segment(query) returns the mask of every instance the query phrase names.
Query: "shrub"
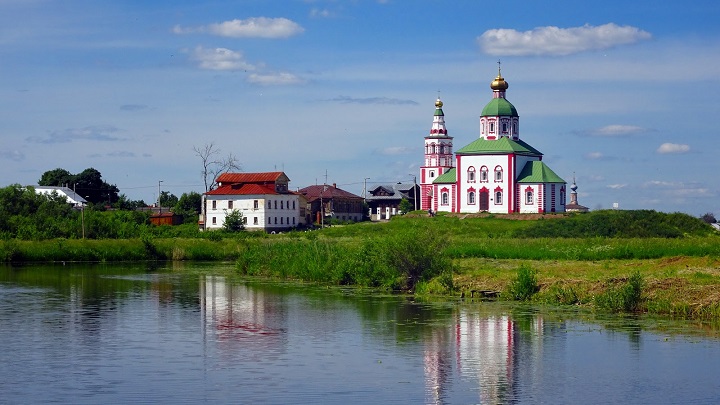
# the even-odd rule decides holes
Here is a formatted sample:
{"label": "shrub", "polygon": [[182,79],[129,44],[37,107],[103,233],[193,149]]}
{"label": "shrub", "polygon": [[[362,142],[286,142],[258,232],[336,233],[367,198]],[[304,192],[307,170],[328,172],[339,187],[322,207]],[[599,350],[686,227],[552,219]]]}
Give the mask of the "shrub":
{"label": "shrub", "polygon": [[614,312],[634,312],[640,309],[642,301],[642,292],[644,281],[639,272],[635,272],[628,278],[626,282],[618,286],[609,288],[603,293],[595,297],[595,304],[597,308],[607,310]]}
{"label": "shrub", "polygon": [[512,298],[516,300],[525,301],[531,299],[533,295],[539,291],[536,274],[535,270],[526,265],[523,265],[518,268],[517,276],[511,283],[509,287],[509,293]]}

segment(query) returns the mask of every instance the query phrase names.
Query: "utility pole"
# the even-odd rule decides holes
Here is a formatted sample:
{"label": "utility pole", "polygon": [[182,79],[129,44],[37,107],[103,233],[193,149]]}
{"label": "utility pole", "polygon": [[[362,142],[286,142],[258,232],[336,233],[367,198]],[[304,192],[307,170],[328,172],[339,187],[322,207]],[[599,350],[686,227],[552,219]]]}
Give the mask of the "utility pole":
{"label": "utility pole", "polygon": [[159,210],[159,214],[162,214],[162,207],[160,202],[161,190],[161,183],[164,181],[160,180],[158,182],[158,200],[157,198]]}
{"label": "utility pole", "polygon": [[417,210],[417,188],[416,175],[409,174],[409,176],[412,176],[414,180],[413,195],[413,200],[414,210]]}

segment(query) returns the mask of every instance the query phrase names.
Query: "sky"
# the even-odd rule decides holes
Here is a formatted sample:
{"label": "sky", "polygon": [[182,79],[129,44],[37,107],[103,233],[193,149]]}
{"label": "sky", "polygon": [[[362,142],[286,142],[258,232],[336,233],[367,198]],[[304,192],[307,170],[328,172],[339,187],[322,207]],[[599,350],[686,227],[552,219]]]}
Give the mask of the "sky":
{"label": "sky", "polygon": [[193,150],[212,144],[222,157],[233,154],[246,172],[285,171],[294,189],[327,182],[358,195],[379,184],[414,181],[423,162],[424,137],[429,134],[437,97],[442,98],[447,127],[456,151],[479,137],[479,114],[492,97],[490,86],[501,60],[502,74],[509,84],[506,96],[520,114],[520,137],[544,154],[543,161],[570,184],[576,178],[580,203],[591,208],[649,209],[692,214],[720,213],[717,159],[720,149],[720,3],[715,1],[505,1],[501,2],[401,0],[218,0],[194,1],[0,0],[0,186],[36,184],[45,171],[61,168],[77,174],[92,166],[131,200],[156,201],[159,187],[178,196],[191,191],[204,192],[201,160]]}

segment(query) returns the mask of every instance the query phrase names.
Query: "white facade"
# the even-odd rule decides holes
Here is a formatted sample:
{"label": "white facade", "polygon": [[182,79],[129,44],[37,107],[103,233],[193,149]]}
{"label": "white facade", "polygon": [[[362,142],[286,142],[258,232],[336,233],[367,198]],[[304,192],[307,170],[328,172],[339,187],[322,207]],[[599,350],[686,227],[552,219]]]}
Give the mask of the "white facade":
{"label": "white facade", "polygon": [[243,215],[246,230],[281,230],[305,225],[304,205],[301,210],[301,197],[296,194],[287,194],[285,195],[206,195],[206,229],[219,229],[223,227],[225,217],[230,211],[237,210]]}

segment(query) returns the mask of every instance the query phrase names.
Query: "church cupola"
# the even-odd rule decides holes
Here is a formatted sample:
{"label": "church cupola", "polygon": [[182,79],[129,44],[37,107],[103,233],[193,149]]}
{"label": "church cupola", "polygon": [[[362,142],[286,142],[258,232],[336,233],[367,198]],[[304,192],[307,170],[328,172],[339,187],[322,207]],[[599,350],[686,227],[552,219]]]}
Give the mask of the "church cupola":
{"label": "church cupola", "polygon": [[496,78],[491,82],[490,86],[493,91],[493,98],[483,109],[480,118],[480,138],[488,140],[494,140],[506,137],[515,140],[519,140],[519,116],[516,109],[506,98],[506,91],[510,85],[502,76],[500,68],[500,63],[498,60],[498,73]]}
{"label": "church cupola", "polygon": [[435,110],[431,127],[430,132],[425,138],[424,145],[424,164],[420,169],[420,183],[422,196],[421,201],[421,209],[426,210],[432,205],[432,185],[433,181],[454,167],[455,161],[453,151],[453,137],[449,137],[445,122],[445,117],[442,108],[444,105],[439,96],[435,102]]}
{"label": "church cupola", "polygon": [[436,110],[435,111],[432,125],[430,133],[430,136],[447,136],[447,130],[445,125],[444,114],[442,109],[443,103],[438,96],[438,98],[435,103]]}

